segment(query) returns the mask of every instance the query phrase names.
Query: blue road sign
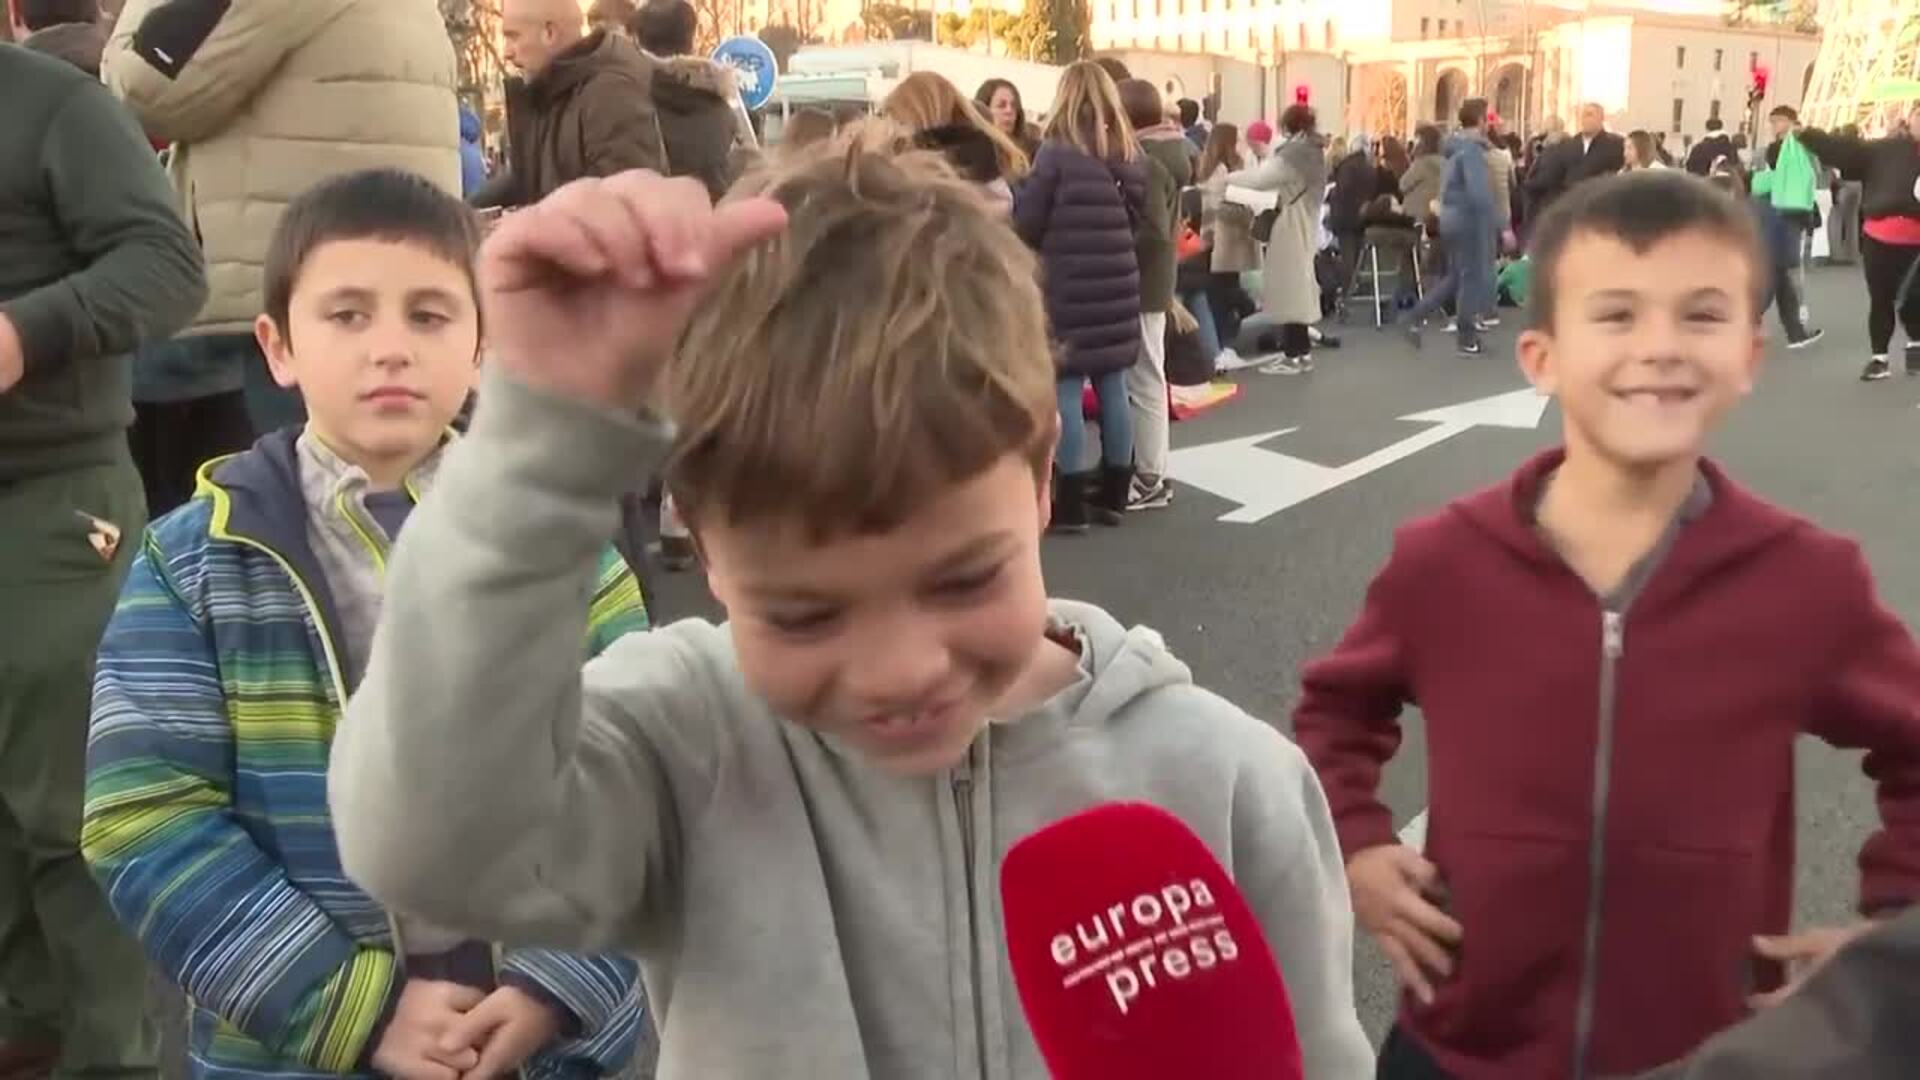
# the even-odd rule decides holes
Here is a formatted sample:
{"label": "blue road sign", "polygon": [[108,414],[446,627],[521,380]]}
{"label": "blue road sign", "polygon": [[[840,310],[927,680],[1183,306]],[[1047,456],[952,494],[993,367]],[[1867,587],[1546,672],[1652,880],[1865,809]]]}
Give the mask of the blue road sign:
{"label": "blue road sign", "polygon": [[771,98],[777,79],[777,60],[772,50],[757,37],[743,35],[730,38],[720,43],[713,52],[712,59],[733,69],[743,104],[750,110],[759,110]]}

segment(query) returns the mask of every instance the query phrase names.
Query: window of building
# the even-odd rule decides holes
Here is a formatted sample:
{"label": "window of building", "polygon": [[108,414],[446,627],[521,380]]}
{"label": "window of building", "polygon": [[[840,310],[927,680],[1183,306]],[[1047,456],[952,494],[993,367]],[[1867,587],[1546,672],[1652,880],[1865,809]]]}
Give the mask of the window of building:
{"label": "window of building", "polygon": [[1678,46],[1676,49],[1676,69],[1684,68],[1686,56],[1686,46]]}
{"label": "window of building", "polygon": [[1752,51],[1750,55],[1749,72],[1758,67],[1759,55],[1758,51]]}
{"label": "window of building", "polygon": [[1721,110],[1722,108],[1720,100],[1714,100],[1709,102],[1709,114],[1708,119],[1716,121],[1721,119]]}
{"label": "window of building", "polygon": [[1332,51],[1336,46],[1336,34],[1334,21],[1331,19],[1325,20],[1324,31],[1325,36],[1324,40],[1326,49]]}
{"label": "window of building", "polygon": [[1249,51],[1257,50],[1257,40],[1256,31],[1254,27],[1250,25],[1247,28],[1247,47]]}
{"label": "window of building", "polygon": [[1677,134],[1681,133],[1683,129],[1684,105],[1684,99],[1676,98],[1673,100],[1671,132]]}
{"label": "window of building", "polygon": [[1717,72],[1721,71],[1723,67],[1724,53],[1724,49],[1714,49],[1714,55],[1713,70]]}
{"label": "window of building", "polygon": [[1430,17],[1422,17],[1420,20],[1420,37],[1424,39],[1430,37],[1431,21]]}
{"label": "window of building", "polygon": [[1437,24],[1436,28],[1438,37],[1445,38],[1447,35],[1447,21],[1445,18],[1437,19]]}
{"label": "window of building", "polygon": [[1301,50],[1305,50],[1309,48],[1308,30],[1306,25],[1303,21],[1302,23],[1297,24],[1297,32],[1298,46]]}

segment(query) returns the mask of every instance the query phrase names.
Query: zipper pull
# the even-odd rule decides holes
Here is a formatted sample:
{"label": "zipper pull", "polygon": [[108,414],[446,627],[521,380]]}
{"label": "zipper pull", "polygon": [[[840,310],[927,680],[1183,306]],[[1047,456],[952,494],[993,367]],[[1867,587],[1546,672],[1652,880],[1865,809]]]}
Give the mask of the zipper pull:
{"label": "zipper pull", "polygon": [[1603,611],[1603,636],[1602,641],[1603,651],[1607,658],[1617,660],[1624,655],[1624,620],[1622,614],[1611,610]]}

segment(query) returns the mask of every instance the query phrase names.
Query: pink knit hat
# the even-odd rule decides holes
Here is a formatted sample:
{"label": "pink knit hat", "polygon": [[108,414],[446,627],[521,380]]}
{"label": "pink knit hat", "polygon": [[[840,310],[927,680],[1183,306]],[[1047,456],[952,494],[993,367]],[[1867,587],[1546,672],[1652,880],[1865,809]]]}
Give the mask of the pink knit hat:
{"label": "pink knit hat", "polygon": [[1249,143],[1270,144],[1273,139],[1274,131],[1271,125],[1265,120],[1255,120],[1248,125],[1245,134],[1246,139]]}

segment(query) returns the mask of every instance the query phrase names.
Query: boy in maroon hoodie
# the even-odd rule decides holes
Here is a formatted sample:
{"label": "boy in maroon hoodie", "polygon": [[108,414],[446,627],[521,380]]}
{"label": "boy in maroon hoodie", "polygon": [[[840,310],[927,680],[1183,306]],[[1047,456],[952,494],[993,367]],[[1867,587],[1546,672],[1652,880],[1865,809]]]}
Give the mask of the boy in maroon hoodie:
{"label": "boy in maroon hoodie", "polygon": [[[1751,386],[1764,347],[1759,321],[1764,259],[1747,209],[1686,173],[1651,171],[1581,186],[1560,200],[1534,237],[1535,296],[1519,359],[1530,381],[1562,403],[1565,446],[1529,460],[1510,480],[1403,526],[1359,616],[1332,654],[1306,667],[1295,733],[1323,779],[1343,845],[1357,918],[1386,951],[1407,991],[1379,1076],[1417,1080],[1586,1080],[1656,1067],[1776,999],[1866,923],[1789,935],[1794,831],[1793,744],[1802,732],[1865,751],[1885,824],[1860,853],[1863,916],[1886,916],[1920,896],[1920,648],[1879,601],[1858,545],[1750,495],[1701,455],[1705,436]],[[1401,738],[1400,710],[1416,701],[1427,729],[1430,820],[1424,854],[1399,844],[1376,787]]]}

